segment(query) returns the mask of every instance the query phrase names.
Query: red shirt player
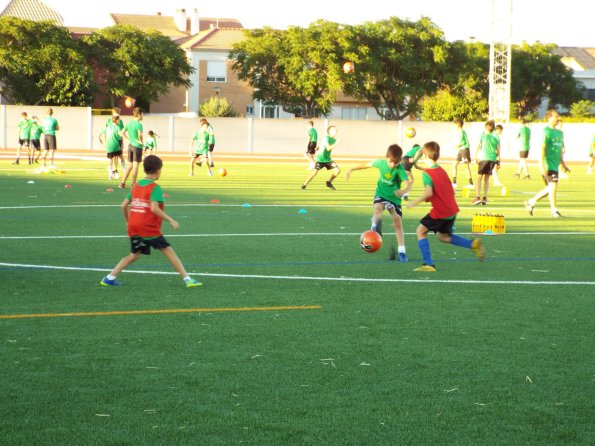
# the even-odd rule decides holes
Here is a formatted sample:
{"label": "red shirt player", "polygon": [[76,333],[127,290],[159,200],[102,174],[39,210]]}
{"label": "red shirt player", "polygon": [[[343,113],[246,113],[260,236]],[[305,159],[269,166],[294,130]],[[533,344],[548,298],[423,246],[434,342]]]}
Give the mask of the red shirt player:
{"label": "red shirt player", "polygon": [[164,212],[164,198],[160,187],[156,182],[160,177],[163,163],[160,158],[154,155],[149,155],[143,161],[143,166],[147,177],[135,183],[130,193],[124,200],[122,204],[123,213],[127,223],[127,228],[131,244],[131,253],[122,259],[109,275],[101,280],[100,285],[107,286],[118,286],[123,284],[116,280],[117,275],[134,262],[143,254],[150,255],[152,248],[161,251],[168,259],[184,281],[186,287],[194,287],[203,285],[198,281],[189,277],[182,263],[162,233],[161,229],[162,219],[167,220],[176,231],[180,225]]}
{"label": "red shirt player", "polygon": [[485,252],[480,239],[470,240],[452,233],[456,216],[459,210],[455,197],[455,192],[446,171],[437,164],[440,153],[440,146],[434,141],[424,144],[423,149],[424,159],[427,165],[422,175],[424,191],[420,197],[407,203],[407,207],[412,207],[423,201],[431,202],[432,207],[429,213],[421,219],[417,231],[418,244],[423,260],[422,266],[413,270],[423,272],[436,272],[436,268],[432,259],[429,242],[427,235],[429,231],[433,231],[441,242],[448,243],[473,250],[480,260],[485,260]]}

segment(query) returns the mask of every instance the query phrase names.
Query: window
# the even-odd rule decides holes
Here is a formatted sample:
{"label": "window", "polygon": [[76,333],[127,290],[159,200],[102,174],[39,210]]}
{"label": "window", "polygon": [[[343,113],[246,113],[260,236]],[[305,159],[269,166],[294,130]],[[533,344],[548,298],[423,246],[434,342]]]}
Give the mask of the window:
{"label": "window", "polygon": [[227,66],[226,62],[214,61],[207,61],[207,82],[226,82],[226,72]]}
{"label": "window", "polygon": [[278,118],[279,115],[278,110],[278,106],[264,106],[261,110],[261,117],[264,118]]}
{"label": "window", "polygon": [[367,108],[351,107],[342,107],[341,112],[341,119],[348,120],[367,120]]}
{"label": "window", "polygon": [[247,116],[251,116],[254,115],[254,105],[247,105],[246,108],[246,114]]}

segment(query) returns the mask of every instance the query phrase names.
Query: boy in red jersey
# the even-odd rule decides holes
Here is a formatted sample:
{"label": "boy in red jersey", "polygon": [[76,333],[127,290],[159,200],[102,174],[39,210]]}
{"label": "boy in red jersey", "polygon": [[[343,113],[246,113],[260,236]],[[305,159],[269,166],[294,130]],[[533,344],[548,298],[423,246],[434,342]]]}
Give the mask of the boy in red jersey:
{"label": "boy in red jersey", "polygon": [[472,249],[480,260],[485,260],[485,251],[479,239],[470,240],[452,233],[453,226],[459,209],[455,197],[455,193],[447,173],[437,163],[440,153],[440,148],[437,142],[427,142],[423,147],[424,159],[427,165],[422,175],[425,190],[420,197],[407,203],[407,207],[412,207],[424,201],[429,201],[432,205],[430,212],[421,220],[417,230],[418,245],[422,256],[423,262],[422,266],[414,270],[422,272],[437,272],[431,256],[429,241],[427,235],[429,231],[433,231],[441,242]]}
{"label": "boy in red jersey", "polygon": [[186,287],[202,286],[200,282],[189,277],[182,263],[161,232],[161,224],[163,219],[167,220],[176,231],[180,225],[163,211],[164,203],[163,194],[160,187],[156,182],[160,177],[163,163],[160,158],[154,155],[148,155],[143,162],[143,167],[147,177],[134,184],[132,190],[122,203],[122,210],[127,223],[128,234],[131,242],[131,253],[122,259],[110,273],[100,281],[101,286],[118,286],[123,284],[116,280],[117,275],[134,262],[143,254],[150,255],[151,248],[160,250],[167,258],[185,282]]}

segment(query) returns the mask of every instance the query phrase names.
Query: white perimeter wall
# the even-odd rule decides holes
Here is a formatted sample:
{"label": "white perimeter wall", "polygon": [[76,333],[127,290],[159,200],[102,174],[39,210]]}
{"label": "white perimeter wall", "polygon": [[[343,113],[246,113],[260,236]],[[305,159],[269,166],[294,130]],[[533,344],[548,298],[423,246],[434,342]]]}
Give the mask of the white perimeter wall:
{"label": "white perimeter wall", "polygon": [[[340,142],[335,153],[342,156],[382,156],[389,144],[398,143],[407,151],[414,142],[422,144],[433,139],[441,145],[443,158],[452,158],[455,154],[456,133],[454,124],[431,122],[370,121],[338,120],[334,119],[319,119],[313,121],[322,139],[327,125],[336,125]],[[305,149],[307,138],[307,120],[294,119],[218,118],[210,118],[216,137],[216,150],[221,153],[228,153],[300,155]],[[98,138],[109,116],[92,116],[90,108],[66,107],[54,107],[54,116],[60,124],[60,130],[57,134],[58,148],[98,151],[103,150]],[[159,135],[158,145],[161,152],[188,152],[192,135],[198,128],[198,118],[158,115],[144,115],[144,131],[152,130]],[[47,107],[0,105],[0,148],[16,148],[18,136],[16,126],[22,112],[26,111],[30,115],[45,116]],[[587,159],[589,148],[595,133],[595,124],[582,124],[568,123],[563,125],[566,145],[566,159],[570,161],[583,161]],[[505,129],[502,139],[502,158],[507,159],[516,159],[518,155],[517,135],[519,124],[514,123]],[[545,123],[535,123],[530,125],[532,132],[530,159],[539,159],[541,134]],[[473,155],[485,123],[466,123],[465,127],[469,136]],[[408,126],[414,126],[418,135],[412,140],[404,138],[403,131]],[[124,123],[133,118],[124,116]]]}

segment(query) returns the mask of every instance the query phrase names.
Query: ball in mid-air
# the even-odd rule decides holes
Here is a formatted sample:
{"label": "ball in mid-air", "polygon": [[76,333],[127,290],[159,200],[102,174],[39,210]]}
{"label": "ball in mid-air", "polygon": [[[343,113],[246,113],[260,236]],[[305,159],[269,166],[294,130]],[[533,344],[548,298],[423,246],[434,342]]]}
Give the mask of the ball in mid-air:
{"label": "ball in mid-air", "polygon": [[411,127],[408,127],[405,131],[405,136],[408,138],[412,138],[416,136],[416,132],[415,128]]}
{"label": "ball in mid-air", "polygon": [[353,73],[355,70],[354,62],[348,61],[343,64],[343,69],[344,73],[349,74]]}
{"label": "ball in mid-air", "polygon": [[228,174],[227,173],[226,169],[223,168],[219,169],[219,173],[218,171],[219,176],[224,177]]}
{"label": "ball in mid-air", "polygon": [[135,102],[134,98],[127,96],[125,99],[124,103],[127,108],[131,108],[133,107]]}
{"label": "ball in mid-air", "polygon": [[360,241],[360,245],[363,250],[370,253],[375,252],[381,247],[382,243],[382,238],[376,231],[368,230],[361,234]]}

